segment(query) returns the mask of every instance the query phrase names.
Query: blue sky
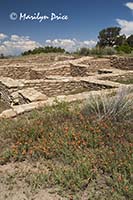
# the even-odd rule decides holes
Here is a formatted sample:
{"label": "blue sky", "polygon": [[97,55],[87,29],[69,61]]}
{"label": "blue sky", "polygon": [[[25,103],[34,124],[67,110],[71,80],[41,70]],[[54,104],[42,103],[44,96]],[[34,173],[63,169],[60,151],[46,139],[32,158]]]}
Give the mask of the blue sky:
{"label": "blue sky", "polygon": [[[111,1],[103,0],[39,0],[1,0],[0,7],[0,53],[9,54],[18,54],[25,50],[32,49],[39,46],[47,45],[60,46],[70,51],[74,50],[83,46],[88,47],[92,47],[96,44],[97,38],[99,31],[106,27],[113,26],[120,26],[122,29],[121,33],[123,34],[129,35],[133,33],[133,1],[129,0],[109,0]],[[36,16],[36,15],[49,17],[50,18],[41,22],[36,19],[33,20],[24,18],[24,16],[20,21],[20,16],[21,14],[26,17],[28,16]],[[57,16],[66,16],[69,18],[66,20],[59,20],[55,19],[51,21],[51,13],[53,13]],[[11,20],[12,16],[17,20]]]}

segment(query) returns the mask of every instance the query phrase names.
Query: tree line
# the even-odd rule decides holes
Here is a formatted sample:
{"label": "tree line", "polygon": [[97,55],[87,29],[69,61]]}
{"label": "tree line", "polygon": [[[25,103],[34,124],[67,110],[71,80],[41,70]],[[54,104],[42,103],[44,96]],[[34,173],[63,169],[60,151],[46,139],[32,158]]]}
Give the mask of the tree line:
{"label": "tree line", "polygon": [[33,55],[35,54],[46,53],[63,53],[66,51],[64,49],[60,47],[46,46],[45,47],[41,47],[33,49],[34,50],[29,50],[22,53],[23,56],[28,55],[34,54]]}

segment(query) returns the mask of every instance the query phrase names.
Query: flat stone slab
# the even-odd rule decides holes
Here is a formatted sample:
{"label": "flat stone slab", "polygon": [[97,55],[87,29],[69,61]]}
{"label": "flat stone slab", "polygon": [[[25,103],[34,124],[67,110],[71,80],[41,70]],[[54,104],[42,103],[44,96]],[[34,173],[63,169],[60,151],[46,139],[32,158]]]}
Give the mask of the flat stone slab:
{"label": "flat stone slab", "polygon": [[40,101],[47,100],[48,97],[44,94],[42,94],[42,93],[38,91],[33,88],[26,88],[28,89],[19,90],[18,93],[20,95],[25,99],[29,100],[31,102]]}
{"label": "flat stone slab", "polygon": [[24,86],[23,82],[20,80],[15,80],[11,78],[7,77],[0,77],[0,82],[4,85],[9,88],[13,88],[22,87]]}
{"label": "flat stone slab", "polygon": [[17,114],[13,109],[9,109],[4,111],[0,114],[0,118],[12,118],[16,116]]}

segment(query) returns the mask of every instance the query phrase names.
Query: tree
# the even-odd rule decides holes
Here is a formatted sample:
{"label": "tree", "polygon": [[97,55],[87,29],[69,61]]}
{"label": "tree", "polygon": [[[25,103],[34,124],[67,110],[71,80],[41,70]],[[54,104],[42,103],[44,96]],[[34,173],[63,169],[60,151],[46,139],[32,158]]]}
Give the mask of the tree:
{"label": "tree", "polygon": [[4,54],[2,52],[0,55],[0,59],[3,59],[4,58]]}
{"label": "tree", "polygon": [[116,41],[116,45],[120,46],[125,44],[126,42],[127,44],[126,40],[126,36],[124,35],[119,35],[121,36],[117,37]]}
{"label": "tree", "polygon": [[127,42],[129,46],[133,48],[133,35],[131,35],[127,38]]}
{"label": "tree", "polygon": [[98,40],[97,46],[102,47],[107,47],[105,46],[112,47],[115,45],[116,45],[117,38],[119,37],[120,32],[121,28],[119,27],[109,27],[105,29],[104,29],[99,32],[99,37],[98,35],[99,42]]}

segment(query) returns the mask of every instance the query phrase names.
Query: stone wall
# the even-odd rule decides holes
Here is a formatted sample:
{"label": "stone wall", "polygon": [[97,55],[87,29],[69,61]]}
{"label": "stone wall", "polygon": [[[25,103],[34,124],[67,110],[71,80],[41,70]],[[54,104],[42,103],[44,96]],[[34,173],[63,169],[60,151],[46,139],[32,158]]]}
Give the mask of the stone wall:
{"label": "stone wall", "polygon": [[59,95],[60,93],[60,95],[73,93],[75,91],[80,88],[84,88],[83,87],[80,82],[81,81],[64,80],[36,80],[30,81],[32,80],[28,81],[29,80],[25,81],[25,85],[24,88],[35,88],[37,91],[41,92],[49,97]]}
{"label": "stone wall", "polygon": [[14,80],[10,78],[4,78],[0,80],[0,92],[2,97],[8,104],[12,104],[13,103],[17,104],[18,98],[19,94],[18,96],[19,91],[25,89],[30,89],[30,87],[32,91],[33,87],[36,91],[40,92],[45,95],[49,97],[60,95],[66,95],[70,94],[79,93],[83,91],[89,91],[103,89],[107,88],[107,87],[101,84],[98,84],[94,82],[93,83],[91,82],[80,80],[74,80],[71,78],[67,78],[62,80],[56,79],[58,80],[50,80],[44,79],[46,80],[41,79],[35,80]]}
{"label": "stone wall", "polygon": [[63,65],[61,66],[56,68],[52,68],[46,71],[46,76],[50,76],[52,75],[59,76],[57,75],[62,76],[70,76],[71,75],[70,70],[70,66],[68,65],[69,66]]}
{"label": "stone wall", "polygon": [[57,75],[62,76],[69,76],[71,75],[70,70],[69,64],[68,66],[53,67],[49,68],[43,68],[45,69],[41,68],[39,69],[37,68],[31,69],[30,76],[31,81],[33,79],[43,79],[41,78],[45,79],[47,75],[48,76],[52,76],[50,75],[59,76]]}
{"label": "stone wall", "polygon": [[67,61],[63,62],[58,62],[48,67],[42,63],[42,67],[41,64],[41,63],[34,65],[31,63],[19,63],[19,64],[7,63],[7,65],[1,65],[0,68],[0,76],[13,78],[14,79],[25,79],[29,80],[38,79],[45,79],[47,75],[48,76],[54,75],[55,76],[81,76],[81,77],[90,75],[88,74],[94,72],[95,72],[99,69],[110,67],[110,64],[109,59],[99,59],[93,60],[95,59],[91,59],[83,61],[81,60],[78,64],[76,60],[70,61],[72,62]]}
{"label": "stone wall", "polygon": [[78,64],[74,65],[75,64],[70,64],[71,76],[75,77],[78,76],[82,76],[80,77],[87,76],[87,69],[86,65],[81,64],[83,65],[79,64],[81,65]]}
{"label": "stone wall", "polygon": [[105,68],[110,68],[111,66],[110,59],[101,58],[97,59],[92,59],[84,61],[78,64],[82,64],[88,66],[87,69],[88,72],[97,72],[97,70]]}
{"label": "stone wall", "polygon": [[115,57],[117,56],[111,58],[111,66],[119,69],[126,70],[133,70],[133,57]]}
{"label": "stone wall", "polygon": [[12,101],[10,95],[10,91],[8,90],[8,86],[7,88],[4,84],[0,83],[0,99],[4,100],[8,105],[10,105]]}
{"label": "stone wall", "polygon": [[92,82],[80,80],[75,81],[73,80],[41,80],[41,82],[39,82],[39,80],[34,81],[36,80],[30,81],[27,80],[26,79],[24,88],[34,88],[38,91],[41,92],[49,97],[53,96],[62,95],[72,94],[76,92],[76,91],[80,91],[79,92],[83,90],[86,91],[98,90],[102,89],[111,88],[113,87],[107,85],[107,87],[105,84],[101,84],[97,83],[99,81],[96,81],[96,80]]}
{"label": "stone wall", "polygon": [[34,68],[32,69],[31,70],[30,75],[30,79],[32,80],[39,79],[43,79],[41,78],[45,79],[46,75],[46,70],[44,69],[40,69]]}
{"label": "stone wall", "polygon": [[103,89],[109,89],[113,88],[113,86],[101,83],[98,83],[98,81],[89,82],[87,81],[82,81],[82,86],[85,88],[89,89],[89,91],[95,90],[95,91]]}
{"label": "stone wall", "polygon": [[31,67],[27,66],[2,66],[4,67],[0,67],[0,76],[7,77],[9,77],[13,79],[21,79],[19,78],[24,79],[29,79],[30,77],[30,73]]}
{"label": "stone wall", "polygon": [[1,78],[0,81],[0,95],[3,100],[9,105],[11,105],[12,101],[13,103],[14,98],[18,98],[15,96],[17,95],[17,91],[22,89],[24,86],[24,85],[21,81],[10,79],[12,78],[4,77],[6,78]]}
{"label": "stone wall", "polygon": [[85,76],[89,76],[92,73],[98,72],[99,68],[100,69],[110,68],[111,66],[110,60],[108,59],[94,59],[96,60],[91,59],[90,60],[79,63],[81,64],[72,63],[70,64],[71,74],[71,75],[75,77],[77,76],[81,76],[81,77]]}
{"label": "stone wall", "polygon": [[38,79],[45,79],[46,76],[54,75],[57,76],[57,75],[62,76],[71,76],[70,70],[70,66],[69,65],[67,66],[54,67],[48,68],[33,68],[33,69],[29,66],[23,66],[19,67],[15,66],[6,66],[0,67],[0,76],[5,77],[9,77],[13,79],[25,79],[29,80]]}

